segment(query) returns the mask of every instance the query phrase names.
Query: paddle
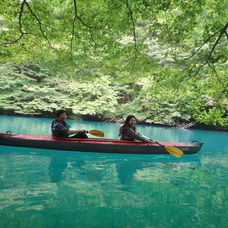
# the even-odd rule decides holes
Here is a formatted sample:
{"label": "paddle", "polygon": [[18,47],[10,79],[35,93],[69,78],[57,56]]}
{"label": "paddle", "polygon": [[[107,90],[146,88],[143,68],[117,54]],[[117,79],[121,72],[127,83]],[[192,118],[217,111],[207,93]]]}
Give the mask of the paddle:
{"label": "paddle", "polygon": [[[183,151],[176,147],[170,146],[165,146],[161,144],[156,141],[154,141],[154,142],[163,147],[164,147],[165,150],[169,153],[175,156],[180,158],[181,157],[183,156]],[[150,139],[146,136],[142,135],[144,137],[148,139]]]}
{"label": "paddle", "polygon": [[92,135],[100,137],[104,137],[104,132],[103,132],[99,130],[89,130],[91,131],[87,131],[86,133],[90,133]]}
{"label": "paddle", "polygon": [[183,156],[183,151],[176,147],[170,146],[165,146],[157,142],[154,142],[161,146],[165,148],[167,152],[175,156],[180,158],[181,157]]}

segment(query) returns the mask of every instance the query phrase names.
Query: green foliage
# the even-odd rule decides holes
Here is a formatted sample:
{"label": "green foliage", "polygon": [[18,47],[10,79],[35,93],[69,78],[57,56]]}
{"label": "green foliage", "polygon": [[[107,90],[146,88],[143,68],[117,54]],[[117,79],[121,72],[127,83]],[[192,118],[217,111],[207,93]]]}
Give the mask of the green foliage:
{"label": "green foliage", "polygon": [[71,90],[71,94],[70,92],[70,97],[72,101],[72,109],[73,113],[82,115],[86,115],[97,116],[100,118],[108,114],[109,115],[114,114],[116,110],[118,96],[117,95],[117,91],[118,87],[115,88],[111,83],[110,78],[106,76],[100,78],[96,78],[88,83],[80,83],[73,81],[67,81],[64,83],[69,85],[65,87]]}
{"label": "green foliage", "polygon": [[[114,1],[108,0],[69,0],[65,1],[57,0],[44,1],[40,0],[26,1],[13,0],[9,1],[3,0],[0,5],[0,33],[1,37],[0,54],[1,73],[0,86],[1,101],[0,110],[11,110],[15,113],[37,115],[44,113],[50,113],[58,107],[65,107],[74,114],[84,116],[91,115],[104,119],[122,119],[127,113],[132,113],[142,119],[154,122],[173,124],[176,118],[186,121],[195,121],[206,124],[218,126],[227,126],[227,84],[227,58],[228,2],[224,0],[219,1],[211,0],[192,1],[188,0],[166,1],[143,0]],[[40,72],[25,66],[30,66],[35,64],[39,66]],[[15,63],[10,65],[3,65],[8,62]]]}
{"label": "green foliage", "polygon": [[110,81],[109,77],[96,78],[89,83],[78,82],[65,79],[60,79],[55,82],[50,78],[47,77],[40,82],[34,79],[34,76],[42,74],[29,70],[33,73],[33,78],[29,75],[24,75],[23,72],[17,72],[18,68],[11,64],[1,65],[0,72],[1,72],[0,85],[1,102],[0,109],[3,110],[11,110],[12,113],[31,115],[40,115],[44,113],[50,113],[59,108],[64,108],[72,111],[73,114],[78,115],[87,115],[96,116],[100,118],[104,116],[111,116],[116,110],[118,96],[118,92],[117,90],[119,86],[114,86]]}
{"label": "green foliage", "polygon": [[194,114],[195,119],[202,123],[205,123],[206,125],[223,126],[228,126],[228,118],[227,113],[228,109],[223,108],[219,107],[218,108],[214,107],[208,110],[201,110],[199,113],[199,111]]}
{"label": "green foliage", "polygon": [[[72,114],[83,117],[95,116],[98,119],[117,120],[121,120],[129,114],[134,114],[140,119],[150,122],[170,124],[171,125],[175,124],[175,119],[186,121],[195,121],[209,125],[217,126],[227,126],[227,97],[222,93],[216,94],[213,89],[215,84],[210,85],[210,80],[202,80],[201,84],[195,84],[187,83],[177,91],[174,86],[175,82],[171,78],[166,77],[167,83],[164,87],[164,80],[159,82],[156,77],[148,77],[138,83],[138,87],[135,83],[129,84],[125,84],[113,83],[110,76],[97,77],[87,82],[61,77],[57,77],[58,80],[48,77],[47,73],[40,71],[33,71],[37,67],[30,68],[9,64],[1,65],[0,72],[1,72],[0,85],[1,102],[0,109],[2,113],[4,109],[10,113],[15,113],[25,115],[52,115],[53,111],[59,108],[63,108],[69,110]],[[44,77],[41,81],[37,79],[36,75]],[[218,82],[217,86],[221,86]],[[207,91],[204,90],[207,86]]]}

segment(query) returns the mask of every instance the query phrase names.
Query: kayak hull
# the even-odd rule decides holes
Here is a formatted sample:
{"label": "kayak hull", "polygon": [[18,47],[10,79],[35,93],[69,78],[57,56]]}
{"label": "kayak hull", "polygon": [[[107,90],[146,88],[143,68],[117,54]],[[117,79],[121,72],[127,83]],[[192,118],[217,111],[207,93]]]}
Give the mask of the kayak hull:
{"label": "kayak hull", "polygon": [[[88,138],[90,139],[68,138],[56,138],[49,135],[28,135],[10,134],[0,133],[0,145],[22,147],[26,147],[46,149],[62,150],[71,151],[91,152],[104,153],[110,153],[133,154],[168,154],[165,148],[155,143],[148,143],[128,141],[122,140],[108,139]],[[159,143],[165,146],[173,146],[178,148],[182,150],[186,154],[193,154],[198,152],[201,148],[203,143],[197,142],[160,142]]]}

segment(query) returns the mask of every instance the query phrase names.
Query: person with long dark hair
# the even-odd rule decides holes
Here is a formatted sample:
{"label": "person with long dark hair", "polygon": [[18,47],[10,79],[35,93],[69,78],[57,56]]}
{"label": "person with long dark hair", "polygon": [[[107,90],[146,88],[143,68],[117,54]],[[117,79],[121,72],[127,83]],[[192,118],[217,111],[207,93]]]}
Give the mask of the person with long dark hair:
{"label": "person with long dark hair", "polygon": [[135,141],[150,142],[157,142],[154,140],[152,140],[144,136],[143,136],[138,132],[137,131],[135,126],[137,122],[137,120],[135,116],[133,115],[128,115],[123,125],[120,127],[119,132],[119,136],[121,140]]}

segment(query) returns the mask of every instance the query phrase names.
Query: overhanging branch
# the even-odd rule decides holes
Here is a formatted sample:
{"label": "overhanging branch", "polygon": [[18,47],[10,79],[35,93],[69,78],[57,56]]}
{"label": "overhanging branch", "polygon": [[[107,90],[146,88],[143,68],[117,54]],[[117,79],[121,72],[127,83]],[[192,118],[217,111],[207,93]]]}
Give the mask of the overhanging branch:
{"label": "overhanging branch", "polygon": [[91,33],[91,38],[95,44],[95,46],[97,45],[96,42],[93,37],[92,28],[95,28],[91,26],[90,26],[82,20],[82,19],[78,14],[77,1],[75,0],[73,0],[74,6],[74,17],[72,25],[72,35],[70,43],[71,53],[71,57],[74,57],[72,56],[73,50],[73,42],[75,35],[75,24],[77,20],[84,26],[89,29],[90,35]]}
{"label": "overhanging branch", "polygon": [[42,23],[41,21],[36,15],[31,8],[28,2],[26,1],[28,0],[23,0],[21,3],[21,5],[19,15],[19,21],[18,19],[19,26],[19,30],[20,34],[19,38],[18,38],[11,42],[6,42],[2,44],[13,44],[19,41],[23,36],[24,35],[28,33],[23,32],[22,28],[23,23],[22,19],[24,11],[24,6],[26,5],[29,10],[31,14],[35,19],[37,22],[39,26],[39,28],[43,36],[47,41],[50,47],[52,47],[50,41],[46,35],[43,29]]}
{"label": "overhanging branch", "polygon": [[220,31],[220,33],[213,46],[205,62],[208,63],[216,47],[224,34],[226,34],[226,31],[228,27],[228,21],[227,23]]}
{"label": "overhanging branch", "polygon": [[19,32],[20,34],[18,38],[11,42],[3,42],[3,44],[7,44],[5,45],[17,43],[23,36],[25,34],[22,30],[22,18],[24,7],[26,1],[24,0],[21,4],[19,15],[18,21],[19,27]]}
{"label": "overhanging branch", "polygon": [[[223,36],[224,34],[227,38],[228,21],[223,28],[217,31],[207,38],[199,48],[189,57],[186,59],[189,59],[196,55],[201,49],[204,45],[208,43],[216,34],[219,34],[214,43],[208,55],[207,56],[205,61],[198,67],[195,66],[201,61],[199,60],[197,60],[197,61],[193,63],[191,67],[183,77],[178,86],[185,81],[190,80],[188,79],[192,78],[200,73],[201,69],[206,65],[208,65],[208,67],[212,69],[212,70],[216,76],[217,80],[223,85],[224,84],[218,76],[218,75],[214,66],[212,62],[210,61],[214,52],[216,48]],[[225,92],[227,87],[227,86],[225,86],[224,89]]]}
{"label": "overhanging branch", "polygon": [[132,24],[133,32],[133,38],[134,42],[135,50],[137,50],[137,46],[136,31],[135,24],[133,14],[133,12],[129,4],[128,0],[126,0],[126,6],[128,10],[130,15],[130,19]]}
{"label": "overhanging branch", "polygon": [[38,23],[40,30],[43,36],[47,41],[50,47],[52,47],[52,46],[49,39],[48,38],[45,33],[42,26],[42,22],[40,20],[33,11],[30,6],[27,2],[26,0],[24,0],[24,1],[28,8],[30,12],[35,19]]}

